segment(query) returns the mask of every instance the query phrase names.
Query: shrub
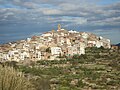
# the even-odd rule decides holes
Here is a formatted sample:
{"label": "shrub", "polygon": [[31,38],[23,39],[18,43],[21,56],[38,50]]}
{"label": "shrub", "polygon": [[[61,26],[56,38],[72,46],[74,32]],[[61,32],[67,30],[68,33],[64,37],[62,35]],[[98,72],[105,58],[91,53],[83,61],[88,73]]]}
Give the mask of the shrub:
{"label": "shrub", "polygon": [[30,83],[28,78],[24,77],[24,74],[21,72],[16,71],[16,70],[11,67],[5,66],[3,67],[1,64],[0,67],[0,89],[3,90],[34,90],[34,89],[31,83]]}
{"label": "shrub", "polygon": [[51,90],[50,87],[50,83],[48,78],[40,77],[36,76],[32,78],[31,77],[31,82],[34,84],[35,90]]}
{"label": "shrub", "polygon": [[3,65],[10,66],[16,68],[18,68],[17,63],[19,62],[13,61],[7,61],[1,64]]}
{"label": "shrub", "polygon": [[73,59],[79,59],[80,57],[80,55],[76,54],[74,56],[73,54]]}

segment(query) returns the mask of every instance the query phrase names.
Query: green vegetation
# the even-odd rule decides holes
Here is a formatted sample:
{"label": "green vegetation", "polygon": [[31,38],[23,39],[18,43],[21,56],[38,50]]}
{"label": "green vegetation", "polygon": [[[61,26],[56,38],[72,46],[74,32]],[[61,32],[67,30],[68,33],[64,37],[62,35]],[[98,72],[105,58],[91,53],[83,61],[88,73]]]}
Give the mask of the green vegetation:
{"label": "green vegetation", "polygon": [[35,62],[32,62],[28,65],[24,64],[24,63],[6,62],[7,63],[6,65],[14,67],[16,69],[17,69],[25,74],[27,78],[30,77],[30,79],[29,81],[33,86],[35,90],[86,90],[90,89],[94,90],[98,89],[99,90],[119,90],[120,88],[120,54],[119,52],[108,49],[105,49],[102,47],[98,49],[94,47],[95,48],[86,48],[86,54],[84,55],[78,56],[80,55],[75,55],[72,57],[66,57],[66,59],[64,60],[52,60],[54,61],[43,60]]}

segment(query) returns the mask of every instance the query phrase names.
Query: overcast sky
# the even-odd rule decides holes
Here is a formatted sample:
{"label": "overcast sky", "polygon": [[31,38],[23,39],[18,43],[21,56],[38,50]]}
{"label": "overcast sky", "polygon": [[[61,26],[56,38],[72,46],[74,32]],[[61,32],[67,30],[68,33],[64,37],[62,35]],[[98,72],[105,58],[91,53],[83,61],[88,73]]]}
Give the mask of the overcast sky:
{"label": "overcast sky", "polygon": [[113,44],[119,43],[120,41],[120,0],[0,0],[0,43],[5,43],[11,41],[19,40],[21,39],[25,39],[34,35],[39,35],[44,32],[54,29],[56,30],[59,23],[63,26],[61,27],[69,30],[73,30],[89,32],[96,33],[94,34],[100,35],[106,38],[109,38]]}

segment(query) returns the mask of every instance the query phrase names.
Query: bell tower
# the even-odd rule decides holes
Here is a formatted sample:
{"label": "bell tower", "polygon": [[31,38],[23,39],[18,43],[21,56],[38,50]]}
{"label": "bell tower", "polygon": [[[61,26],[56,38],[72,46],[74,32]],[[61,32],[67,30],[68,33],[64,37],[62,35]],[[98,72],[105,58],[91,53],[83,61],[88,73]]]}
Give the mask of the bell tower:
{"label": "bell tower", "polygon": [[58,31],[62,30],[61,29],[61,24],[58,24]]}

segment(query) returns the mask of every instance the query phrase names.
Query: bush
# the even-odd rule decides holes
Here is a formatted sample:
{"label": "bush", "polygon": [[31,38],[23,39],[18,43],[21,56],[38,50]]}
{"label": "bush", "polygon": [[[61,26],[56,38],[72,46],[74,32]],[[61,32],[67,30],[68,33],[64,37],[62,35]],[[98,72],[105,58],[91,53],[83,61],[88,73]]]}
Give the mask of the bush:
{"label": "bush", "polygon": [[31,78],[31,82],[34,84],[35,90],[52,90],[50,88],[50,84],[49,79],[42,77],[34,76],[36,77]]}
{"label": "bush", "polygon": [[18,68],[17,63],[19,62],[13,61],[7,61],[1,64],[4,65],[12,67],[17,68]]}
{"label": "bush", "polygon": [[80,57],[80,55],[76,54],[74,56],[73,54],[73,59],[79,59]]}
{"label": "bush", "polygon": [[34,90],[34,89],[28,78],[24,77],[24,74],[21,72],[16,71],[16,70],[11,67],[5,66],[3,67],[1,64],[0,67],[0,89],[3,90]]}

